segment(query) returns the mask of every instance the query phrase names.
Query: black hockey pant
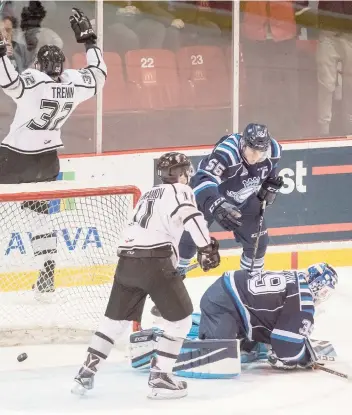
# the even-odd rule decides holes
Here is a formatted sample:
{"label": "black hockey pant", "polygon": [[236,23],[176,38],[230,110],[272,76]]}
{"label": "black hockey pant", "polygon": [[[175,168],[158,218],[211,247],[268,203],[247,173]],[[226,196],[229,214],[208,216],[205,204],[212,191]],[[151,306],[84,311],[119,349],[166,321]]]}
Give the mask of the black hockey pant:
{"label": "black hockey pant", "polygon": [[14,184],[40,182],[54,181],[59,173],[60,167],[57,151],[52,151],[39,154],[22,154],[0,146],[0,184]]}

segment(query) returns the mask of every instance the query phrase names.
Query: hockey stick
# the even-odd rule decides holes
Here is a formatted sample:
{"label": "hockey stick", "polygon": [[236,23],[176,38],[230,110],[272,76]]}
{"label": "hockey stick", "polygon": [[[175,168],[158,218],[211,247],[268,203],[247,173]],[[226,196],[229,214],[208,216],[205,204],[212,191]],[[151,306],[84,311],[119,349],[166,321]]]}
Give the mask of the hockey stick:
{"label": "hockey stick", "polygon": [[198,262],[196,263],[195,263],[191,265],[190,265],[186,268],[185,273],[187,273],[193,270],[194,269],[198,268],[200,266]]}
{"label": "hockey stick", "polygon": [[330,374],[344,378],[349,381],[351,381],[352,377],[349,375],[332,369],[328,368],[322,363],[318,363],[318,358],[315,352],[311,342],[308,337],[307,339],[306,337],[305,342],[306,346],[308,351],[309,351],[311,358],[313,362],[313,369],[318,369]]}
{"label": "hockey stick", "polygon": [[262,230],[264,215],[266,207],[266,200],[264,200],[261,205],[260,214],[259,224],[257,233],[256,240],[254,248],[253,256],[251,264],[250,273],[252,273],[256,257],[259,244],[259,240],[261,231]]}

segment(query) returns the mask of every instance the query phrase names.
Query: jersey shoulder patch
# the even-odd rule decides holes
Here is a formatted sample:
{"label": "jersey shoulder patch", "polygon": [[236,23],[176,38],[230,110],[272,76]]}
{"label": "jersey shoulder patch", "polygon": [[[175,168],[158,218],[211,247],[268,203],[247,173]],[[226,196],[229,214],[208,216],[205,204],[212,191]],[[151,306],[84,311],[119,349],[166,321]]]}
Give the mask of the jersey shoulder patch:
{"label": "jersey shoulder patch", "polygon": [[25,71],[21,73],[21,77],[24,83],[24,87],[27,88],[32,88],[40,83],[43,83],[56,82],[46,74],[43,72],[39,71],[35,69],[26,69]]}
{"label": "jersey shoulder patch", "polygon": [[89,69],[85,68],[83,68],[78,70],[74,69],[66,69],[62,74],[60,78],[61,78],[62,82],[71,83],[78,87],[89,88],[95,88],[96,86],[95,79],[92,73]]}

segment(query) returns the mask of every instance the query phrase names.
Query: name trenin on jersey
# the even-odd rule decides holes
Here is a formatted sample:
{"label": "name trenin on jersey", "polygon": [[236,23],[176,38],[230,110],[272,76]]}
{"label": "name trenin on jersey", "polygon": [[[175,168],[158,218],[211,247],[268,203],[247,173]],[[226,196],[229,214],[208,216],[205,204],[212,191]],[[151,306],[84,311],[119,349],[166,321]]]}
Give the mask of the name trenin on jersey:
{"label": "name trenin on jersey", "polygon": [[56,87],[52,87],[53,97],[54,98],[58,99],[59,98],[63,99],[72,98],[74,97],[74,87],[60,86],[54,86]]}

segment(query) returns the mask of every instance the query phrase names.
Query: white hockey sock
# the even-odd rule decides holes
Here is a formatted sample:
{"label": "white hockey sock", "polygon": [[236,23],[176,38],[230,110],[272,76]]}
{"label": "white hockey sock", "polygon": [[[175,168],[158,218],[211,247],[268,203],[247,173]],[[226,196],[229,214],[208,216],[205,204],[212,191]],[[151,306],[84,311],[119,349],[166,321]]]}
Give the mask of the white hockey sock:
{"label": "white hockey sock", "polygon": [[113,320],[109,318],[104,316],[97,330],[94,334],[92,338],[90,347],[88,349],[88,353],[92,353],[96,355],[105,360],[110,353],[114,343],[119,337],[126,329],[130,323],[129,321],[121,321]]}
{"label": "white hockey sock", "polygon": [[172,373],[173,368],[180,352],[184,339],[182,338],[176,338],[168,337],[167,335],[163,334],[161,338],[159,339],[156,351],[157,361],[157,367],[161,370],[159,372]]}
{"label": "white hockey sock", "polygon": [[[248,270],[248,272],[251,268],[252,259],[247,257],[247,256],[242,253],[242,255],[240,261],[240,265],[241,269]],[[260,258],[256,258],[254,261],[254,263],[253,270],[258,272],[263,270],[264,266],[264,257]]]}

